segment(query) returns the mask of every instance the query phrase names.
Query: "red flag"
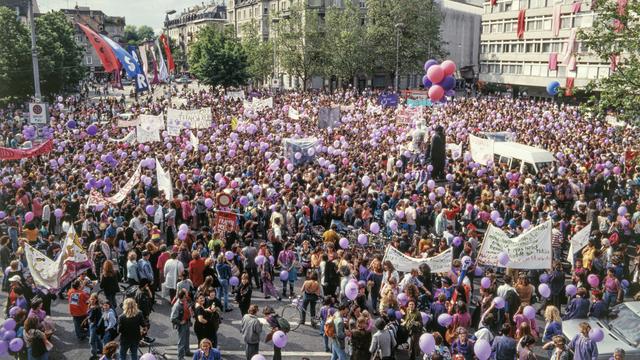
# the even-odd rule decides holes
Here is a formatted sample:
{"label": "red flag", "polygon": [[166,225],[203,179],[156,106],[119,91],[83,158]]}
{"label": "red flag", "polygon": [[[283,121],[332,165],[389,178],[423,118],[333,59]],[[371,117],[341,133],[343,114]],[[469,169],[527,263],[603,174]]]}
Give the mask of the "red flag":
{"label": "red flag", "polygon": [[519,11],[517,22],[517,37],[518,39],[522,39],[524,35],[525,32],[526,20],[525,10],[523,9]]}
{"label": "red flag", "polygon": [[53,142],[51,138],[49,140],[33,148],[29,149],[16,149],[10,148],[0,147],[0,160],[17,160],[39,156],[48,153],[52,151],[53,147]]}
{"label": "red flag", "polygon": [[573,96],[573,92],[574,84],[575,79],[572,77],[567,77],[566,79],[565,92],[565,96]]}
{"label": "red flag", "polygon": [[169,70],[169,71],[173,71],[175,69],[175,65],[167,39],[163,33],[159,38],[162,43],[164,48],[168,66]]}
{"label": "red flag", "polygon": [[78,25],[83,31],[87,37],[94,48],[99,57],[104,68],[104,72],[112,72],[120,69],[120,64],[112,50],[110,46],[104,42],[102,38],[94,31],[85,25],[78,23]]}

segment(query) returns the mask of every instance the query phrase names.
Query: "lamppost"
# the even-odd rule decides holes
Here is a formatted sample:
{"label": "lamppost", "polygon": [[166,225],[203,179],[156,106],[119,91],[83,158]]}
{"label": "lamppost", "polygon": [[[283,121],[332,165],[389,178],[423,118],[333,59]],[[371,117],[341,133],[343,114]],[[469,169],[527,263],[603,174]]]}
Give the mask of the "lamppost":
{"label": "lamppost", "polygon": [[271,23],[272,21],[272,26],[271,30],[274,35],[272,44],[273,50],[273,67],[272,84],[272,88],[275,84],[276,74],[277,74],[276,69],[276,52],[275,29],[280,20],[279,18],[272,18]]}
{"label": "lamppost", "polygon": [[396,25],[395,23],[396,39],[396,57],[395,78],[395,84],[394,88],[396,93],[398,92],[399,82],[399,56],[400,38],[400,34],[405,25],[403,24],[405,23],[397,23]]}
{"label": "lamppost", "polygon": [[32,61],[34,82],[35,98],[38,103],[41,99],[41,93],[39,73],[39,67],[37,50],[36,45],[36,35],[33,8],[32,0],[27,0],[28,11],[28,20],[30,25],[31,47]]}

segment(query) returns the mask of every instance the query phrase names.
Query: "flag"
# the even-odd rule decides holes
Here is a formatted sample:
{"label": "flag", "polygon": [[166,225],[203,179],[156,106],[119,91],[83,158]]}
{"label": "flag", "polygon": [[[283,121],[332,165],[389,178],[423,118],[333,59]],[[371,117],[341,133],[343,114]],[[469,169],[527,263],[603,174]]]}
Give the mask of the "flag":
{"label": "flag", "polygon": [[158,57],[159,71],[160,81],[165,82],[168,80],[169,76],[168,74],[166,65],[162,54],[162,50],[161,48],[158,40],[156,40],[156,45],[158,49]]}
{"label": "flag", "polygon": [[148,85],[146,77],[143,72],[138,61],[118,44],[111,39],[103,35],[100,35],[105,42],[109,45],[124,68],[129,78],[133,79],[136,86],[136,92],[148,91]]}
{"label": "flag", "polygon": [[120,65],[113,51],[103,40],[100,35],[85,25],[79,23],[77,24],[80,28],[85,34],[97,53],[104,68],[105,72],[112,72],[120,69]]}
{"label": "flag", "polygon": [[147,45],[145,44],[140,47],[140,54],[141,64],[143,68],[143,72],[148,76],[149,72],[149,68],[146,50],[147,50]]}
{"label": "flag", "polygon": [[231,127],[232,131],[234,131],[236,130],[238,125],[238,121],[237,117],[232,117],[231,120]]}
{"label": "flag", "polygon": [[169,71],[173,71],[175,69],[175,65],[171,52],[168,41],[168,40],[163,33],[160,37],[160,41],[162,42],[167,60]]}

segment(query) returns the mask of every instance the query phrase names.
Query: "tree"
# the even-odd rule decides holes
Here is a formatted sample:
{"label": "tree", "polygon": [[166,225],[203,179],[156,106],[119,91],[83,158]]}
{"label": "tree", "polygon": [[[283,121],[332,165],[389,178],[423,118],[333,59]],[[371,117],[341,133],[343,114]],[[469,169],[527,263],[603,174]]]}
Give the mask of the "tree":
{"label": "tree", "polygon": [[155,38],[154,32],[152,28],[146,25],[141,25],[139,28],[134,25],[125,25],[124,32],[123,41],[130,45],[138,45],[144,41]]}
{"label": "tree", "polygon": [[136,31],[138,40],[141,42],[145,40],[146,39],[154,39],[155,37],[154,31],[150,26],[144,25],[139,26]]}
{"label": "tree", "polygon": [[[383,71],[387,73],[395,73],[396,55],[396,31],[401,31],[399,53],[400,73],[412,73],[421,71],[424,62],[430,58],[440,58],[446,55],[441,47],[440,24],[442,16],[438,7],[433,0],[366,0],[367,12],[367,25],[366,30],[369,53],[374,61],[370,62],[374,70]],[[403,25],[396,30],[396,24]]]}
{"label": "tree", "polygon": [[289,74],[303,79],[303,88],[306,88],[309,80],[311,76],[321,72],[324,59],[321,57],[322,35],[320,28],[318,10],[304,9],[298,2],[289,8],[287,16],[283,16],[277,23],[275,27],[276,31],[275,43],[278,63],[275,68],[280,68]]}
{"label": "tree", "polygon": [[343,9],[336,7],[330,7],[327,12],[325,18],[323,42],[322,41],[323,56],[326,60],[323,73],[329,77],[335,76],[340,80],[345,80],[350,83],[359,73],[364,72],[369,62],[367,58],[368,54],[368,48],[366,42],[366,30],[362,23],[363,15],[349,0]]}
{"label": "tree", "polygon": [[177,71],[182,71],[187,65],[187,60],[184,52],[177,42],[170,37],[167,38],[173,59],[176,66]]}
{"label": "tree", "polygon": [[247,70],[249,74],[254,80],[263,81],[272,74],[274,69],[273,52],[273,46],[272,41],[268,40],[267,41],[263,40],[257,21],[253,20],[251,22],[244,25],[242,31],[245,36],[243,37],[241,42],[247,56],[249,65]]}
{"label": "tree", "polygon": [[42,94],[51,95],[63,92],[65,90],[72,90],[86,75],[88,69],[82,64],[84,49],[74,41],[75,30],[63,13],[58,11],[44,14],[36,19],[37,46],[39,57],[39,64]]}
{"label": "tree", "polygon": [[30,51],[30,43],[29,34],[27,28],[16,18],[15,11],[5,7],[0,7],[0,27],[2,30],[0,33],[0,58],[0,100],[15,98],[24,98],[33,92],[32,69]]}
{"label": "tree", "polygon": [[609,62],[617,57],[617,67],[608,77],[592,81],[585,90],[590,94],[590,98],[584,106],[587,110],[591,111],[596,115],[602,115],[609,111],[616,112],[619,119],[636,123],[640,122],[640,61],[640,24],[637,20],[637,16],[640,12],[640,1],[629,1],[626,7],[618,6],[618,1],[608,0],[597,0],[596,5],[597,16],[591,29],[581,31],[580,36],[589,50],[595,53],[605,62]]}
{"label": "tree", "polygon": [[191,72],[202,82],[207,85],[214,86],[220,85],[225,86],[235,86],[244,85],[248,79],[247,66],[247,56],[242,46],[237,38],[229,31],[218,31],[214,26],[207,26],[198,32],[197,39],[194,43],[190,45],[189,58],[189,64]]}

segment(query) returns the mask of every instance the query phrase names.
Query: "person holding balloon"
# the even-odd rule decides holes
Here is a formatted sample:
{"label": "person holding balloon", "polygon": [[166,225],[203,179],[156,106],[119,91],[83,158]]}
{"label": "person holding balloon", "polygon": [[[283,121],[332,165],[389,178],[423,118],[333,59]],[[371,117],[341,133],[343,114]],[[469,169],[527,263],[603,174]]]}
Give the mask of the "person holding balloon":
{"label": "person holding balloon", "polygon": [[598,360],[598,347],[596,342],[590,336],[591,327],[588,322],[581,322],[579,325],[579,332],[569,343],[568,347],[574,354],[574,360]]}

